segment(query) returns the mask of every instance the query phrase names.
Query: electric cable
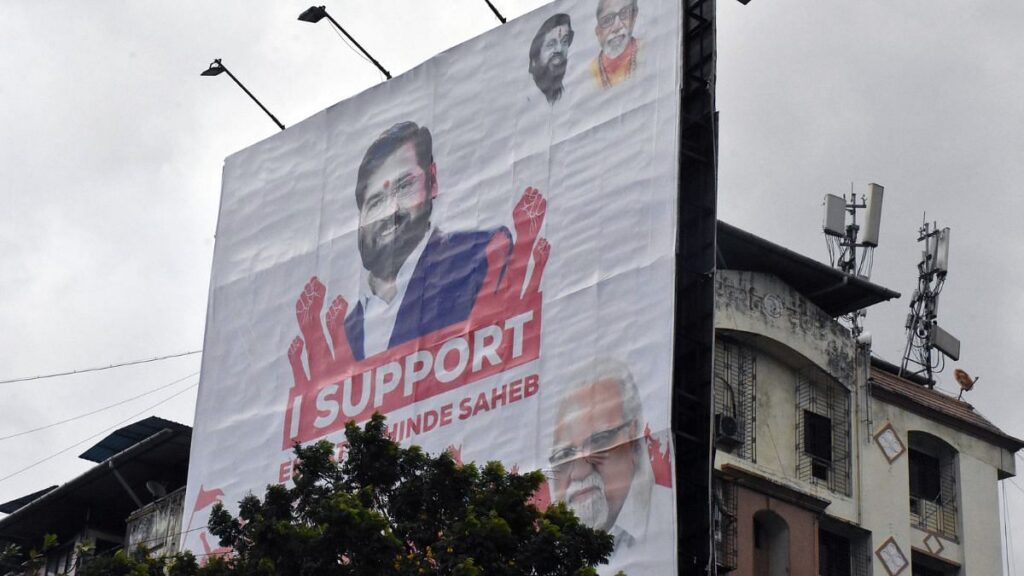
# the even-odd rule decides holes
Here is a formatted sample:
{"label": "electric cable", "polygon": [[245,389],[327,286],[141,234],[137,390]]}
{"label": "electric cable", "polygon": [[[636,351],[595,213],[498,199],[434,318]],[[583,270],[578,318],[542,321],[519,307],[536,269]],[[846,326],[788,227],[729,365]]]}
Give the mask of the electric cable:
{"label": "electric cable", "polygon": [[197,371],[166,384],[160,386],[137,395],[100,408],[81,414],[63,420],[5,436],[0,436],[0,441],[11,439],[50,428],[87,417],[110,409],[165,389],[200,373]]}
{"label": "electric cable", "polygon": [[0,380],[0,384],[5,384],[38,380],[91,372],[101,371],[128,366],[149,363],[192,355],[199,354],[203,351],[201,349],[145,359],[129,361],[105,366],[95,367],[41,375]]}
{"label": "electric cable", "polygon": [[342,33],[334,27],[332,25],[331,28],[334,32],[344,43],[350,50],[362,59],[367,63],[372,65],[373,63],[370,59],[366,57],[363,53],[356,49]]}
{"label": "electric cable", "polygon": [[1016,488],[1023,494],[1024,494],[1024,488],[1023,488],[1015,482],[1014,482],[1012,478],[1011,478],[1006,479],[1011,481],[1009,482]]}
{"label": "electric cable", "polygon": [[5,481],[73,449],[82,444],[116,428],[165,403],[189,390],[198,386],[198,383],[191,385],[156,403],[139,412],[136,413],[121,421],[67,447],[61,450],[0,478],[0,482]]}

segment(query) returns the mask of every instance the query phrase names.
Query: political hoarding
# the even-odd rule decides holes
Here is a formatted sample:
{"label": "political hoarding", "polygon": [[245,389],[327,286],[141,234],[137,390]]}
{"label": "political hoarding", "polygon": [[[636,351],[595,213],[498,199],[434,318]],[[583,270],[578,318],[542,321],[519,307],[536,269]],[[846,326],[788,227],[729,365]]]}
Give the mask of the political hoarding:
{"label": "political hoarding", "polygon": [[676,574],[676,519],[670,426],[678,160],[680,3],[673,0],[559,0],[524,15],[231,156],[225,163],[183,526],[182,545],[201,557],[222,552],[204,526],[215,501],[236,512],[238,500],[271,484],[291,482],[293,444],[326,439],[342,444],[345,423],[384,413],[392,438],[434,453],[449,450],[460,462],[500,460],[511,470],[543,470],[548,480],[536,502],[565,501],[586,524],[612,532],[616,549],[601,573]]}

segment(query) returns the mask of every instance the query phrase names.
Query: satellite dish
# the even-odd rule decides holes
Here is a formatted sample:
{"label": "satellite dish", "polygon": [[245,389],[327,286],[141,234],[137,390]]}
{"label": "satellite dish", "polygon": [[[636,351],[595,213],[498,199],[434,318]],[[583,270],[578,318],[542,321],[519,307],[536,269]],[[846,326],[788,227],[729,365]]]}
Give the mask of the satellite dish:
{"label": "satellite dish", "polygon": [[962,398],[963,393],[972,389],[979,378],[971,378],[967,372],[958,368],[954,370],[954,377],[961,388],[961,392],[957,399]]}

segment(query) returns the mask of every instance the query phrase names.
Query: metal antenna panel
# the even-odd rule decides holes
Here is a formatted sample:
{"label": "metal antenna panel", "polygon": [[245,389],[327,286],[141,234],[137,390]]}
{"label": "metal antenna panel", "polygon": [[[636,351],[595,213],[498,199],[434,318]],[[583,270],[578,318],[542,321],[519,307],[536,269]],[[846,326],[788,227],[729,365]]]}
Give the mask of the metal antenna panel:
{"label": "metal antenna panel", "polygon": [[918,286],[913,295],[906,324],[907,340],[900,371],[900,376],[924,376],[930,388],[935,385],[934,374],[944,369],[945,356],[958,361],[960,354],[960,340],[938,325],[939,297],[949,270],[949,247],[950,231],[948,227],[940,229],[937,224],[924,221],[920,229],[918,241],[925,245],[918,267]]}
{"label": "metal antenna panel", "polygon": [[880,228],[882,204],[884,192],[884,187],[873,183],[868,185],[868,190],[865,203],[866,210],[864,227],[861,230],[860,242],[865,246],[874,247],[878,246]]}
{"label": "metal antenna panel", "polygon": [[[823,229],[828,247],[831,265],[845,273],[869,280],[873,261],[874,248],[878,245],[884,187],[871,183],[866,194],[858,198],[852,190],[848,200],[844,197],[826,193],[824,200],[824,210]],[[861,309],[844,316],[854,337],[860,336],[863,331],[862,322],[866,315],[866,311]],[[858,223],[857,215],[863,209],[866,220],[862,228]]]}

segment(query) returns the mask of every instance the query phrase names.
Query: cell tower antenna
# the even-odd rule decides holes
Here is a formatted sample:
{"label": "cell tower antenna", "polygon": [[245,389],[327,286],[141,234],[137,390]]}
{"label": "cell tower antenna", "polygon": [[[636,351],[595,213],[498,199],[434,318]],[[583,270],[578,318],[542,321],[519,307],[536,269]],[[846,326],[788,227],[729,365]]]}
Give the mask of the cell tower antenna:
{"label": "cell tower antenna", "polygon": [[[883,186],[873,183],[868,185],[868,191],[858,199],[851,181],[851,191],[849,197],[826,194],[824,201],[825,212],[823,227],[830,258],[830,264],[845,273],[866,279],[870,278],[874,249],[878,246],[882,203],[884,191]],[[863,320],[867,313],[863,308],[843,317],[849,324],[852,335],[856,338],[863,332]],[[858,210],[865,210],[865,221],[863,225],[858,224],[857,217]],[[861,253],[858,261],[858,249]]]}
{"label": "cell tower antenna", "polygon": [[918,241],[924,243],[921,259],[918,265],[918,286],[914,292],[905,326],[907,333],[907,341],[899,376],[923,376],[929,389],[935,386],[934,374],[943,370],[945,366],[945,356],[958,361],[960,354],[960,341],[940,327],[937,322],[939,297],[949,271],[949,253],[950,231],[948,227],[940,229],[936,223],[929,224],[925,218],[920,229]]}

